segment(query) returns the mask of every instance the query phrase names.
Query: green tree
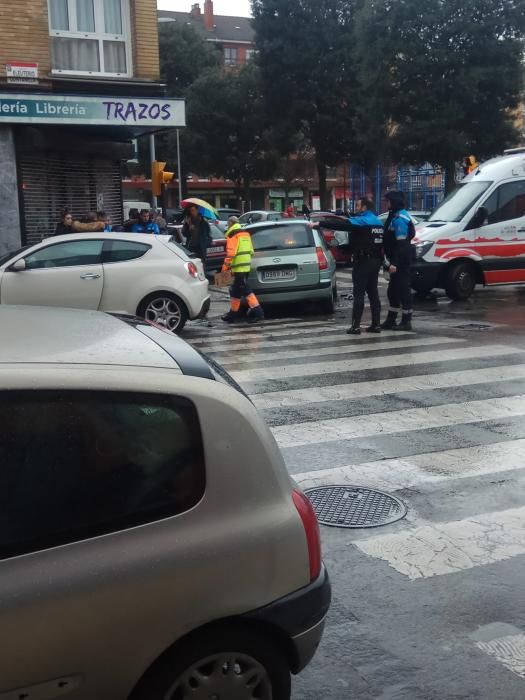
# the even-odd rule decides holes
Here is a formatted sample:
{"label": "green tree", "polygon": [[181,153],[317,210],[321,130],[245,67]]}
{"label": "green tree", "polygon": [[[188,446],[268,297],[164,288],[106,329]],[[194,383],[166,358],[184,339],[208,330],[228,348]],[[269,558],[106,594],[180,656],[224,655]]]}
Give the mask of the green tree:
{"label": "green tree", "polygon": [[228,72],[216,69],[205,73],[193,83],[187,94],[188,99],[187,106],[188,130],[193,141],[192,148],[193,159],[192,170],[234,180],[239,198],[249,200],[249,187],[254,181],[270,177],[275,166],[275,156],[270,144],[270,125],[265,113],[261,89],[259,71],[256,65],[248,63],[238,71]]}
{"label": "green tree", "polygon": [[351,55],[351,35],[353,24],[354,0],[253,0],[254,25],[266,103],[278,136],[284,140],[300,132],[312,146],[316,161],[322,207],[328,207],[326,182],[327,166],[333,166],[351,155],[355,143],[353,127],[354,111],[353,93],[355,81]]}
{"label": "green tree", "polygon": [[524,14],[522,0],[361,0],[361,9],[357,12],[354,57],[361,91],[357,116],[363,154],[369,158],[389,155],[395,160],[411,163],[429,162],[441,165],[446,171],[449,190],[453,185],[456,163],[471,152],[485,159],[517,141],[513,113],[522,99]]}

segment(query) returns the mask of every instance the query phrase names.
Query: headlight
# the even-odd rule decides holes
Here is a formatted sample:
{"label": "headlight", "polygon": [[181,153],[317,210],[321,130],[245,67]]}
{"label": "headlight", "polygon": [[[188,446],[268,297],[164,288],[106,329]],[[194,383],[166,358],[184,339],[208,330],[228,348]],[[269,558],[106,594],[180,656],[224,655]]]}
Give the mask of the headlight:
{"label": "headlight", "polygon": [[433,241],[428,241],[426,242],[420,242],[415,245],[416,254],[416,258],[421,258],[433,247],[434,243]]}

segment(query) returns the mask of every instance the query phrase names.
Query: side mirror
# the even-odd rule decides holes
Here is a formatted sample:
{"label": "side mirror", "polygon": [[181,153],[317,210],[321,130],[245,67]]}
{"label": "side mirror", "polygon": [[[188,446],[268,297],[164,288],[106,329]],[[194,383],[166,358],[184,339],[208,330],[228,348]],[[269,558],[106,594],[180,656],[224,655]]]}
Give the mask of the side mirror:
{"label": "side mirror", "polygon": [[482,206],[478,208],[471,221],[468,227],[469,229],[478,228],[488,223],[488,212],[487,208]]}
{"label": "side mirror", "polygon": [[18,272],[26,270],[26,263],[25,259],[21,258],[16,261],[9,269],[11,271]]}

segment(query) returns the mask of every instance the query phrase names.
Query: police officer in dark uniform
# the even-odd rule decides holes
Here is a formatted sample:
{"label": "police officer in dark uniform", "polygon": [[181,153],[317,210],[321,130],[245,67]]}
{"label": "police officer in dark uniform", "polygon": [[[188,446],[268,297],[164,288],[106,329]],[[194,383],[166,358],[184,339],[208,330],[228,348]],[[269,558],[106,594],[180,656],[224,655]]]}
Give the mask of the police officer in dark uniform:
{"label": "police officer in dark uniform", "polygon": [[349,235],[348,247],[352,257],[353,302],[352,319],[352,324],[346,333],[358,335],[361,333],[360,324],[364,308],[365,291],[369,300],[372,318],[371,324],[365,331],[372,333],[381,333],[380,318],[381,307],[378,289],[378,277],[383,259],[383,224],[373,211],[373,204],[368,198],[360,198],[357,202],[355,211],[358,216],[350,217],[347,222],[320,221],[320,227],[348,231]]}
{"label": "police officer in dark uniform", "polygon": [[[384,231],[385,256],[387,260],[387,268],[390,274],[390,279],[387,292],[389,303],[389,309],[387,317],[381,326],[384,329],[391,329],[408,331],[412,330],[412,298],[410,269],[413,257],[413,247],[411,242],[415,234],[415,228],[409,213],[405,210],[404,197],[403,193],[399,191],[389,191],[385,196],[389,203],[389,215],[385,224]],[[402,308],[402,318],[400,324],[395,324],[400,308]]]}

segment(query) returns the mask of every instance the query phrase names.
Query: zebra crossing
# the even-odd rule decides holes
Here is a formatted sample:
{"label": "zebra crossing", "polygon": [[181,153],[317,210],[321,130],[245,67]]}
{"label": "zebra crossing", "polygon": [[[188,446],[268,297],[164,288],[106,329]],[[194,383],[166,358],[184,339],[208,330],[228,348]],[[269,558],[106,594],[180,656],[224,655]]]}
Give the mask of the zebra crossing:
{"label": "zebra crossing", "polygon": [[[271,428],[293,478],[304,488],[329,484],[356,484],[389,491],[408,503],[406,519],[377,530],[345,531],[344,536],[355,561],[365,560],[394,581],[424,584],[448,577],[461,588],[461,577],[474,573],[479,579],[490,566],[525,559],[525,349],[510,342],[487,342],[487,337],[464,337],[453,327],[425,325],[418,333],[386,332],[378,336],[346,336],[344,327],[336,321],[310,321],[288,317],[253,327],[221,327],[192,332],[186,339],[220,363],[246,391]],[[525,679],[525,625],[508,628],[486,625],[472,635],[471,648],[493,659],[519,678]],[[323,531],[326,538],[338,537],[331,532]]]}

